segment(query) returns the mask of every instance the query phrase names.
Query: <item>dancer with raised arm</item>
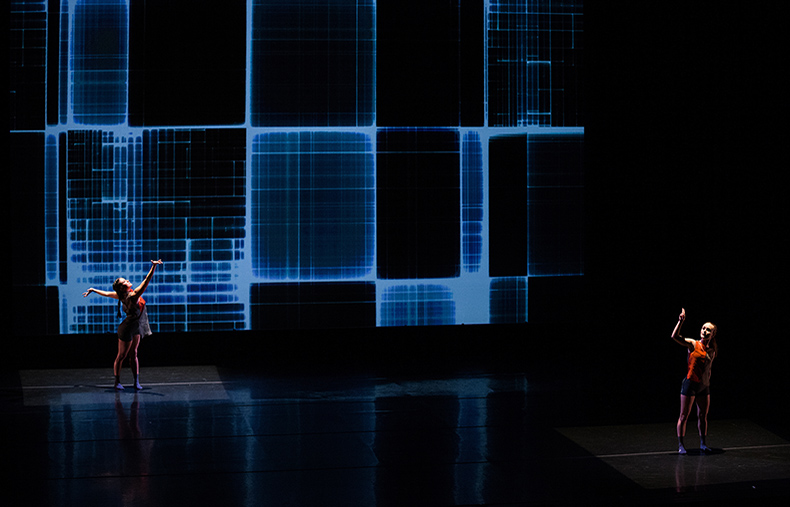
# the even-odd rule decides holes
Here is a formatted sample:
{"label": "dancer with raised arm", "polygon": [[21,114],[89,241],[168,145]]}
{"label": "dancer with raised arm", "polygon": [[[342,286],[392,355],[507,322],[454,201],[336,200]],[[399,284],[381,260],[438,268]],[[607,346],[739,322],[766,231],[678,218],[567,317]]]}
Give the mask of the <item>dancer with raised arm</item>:
{"label": "dancer with raised arm", "polygon": [[141,339],[146,336],[152,334],[149,324],[145,301],[142,296],[152,279],[157,266],[164,263],[160,260],[152,261],[150,270],[137,288],[132,289],[132,283],[123,278],[116,279],[113,284],[113,291],[106,291],[90,288],[82,295],[86,297],[92,293],[118,300],[126,315],[118,328],[118,352],[114,363],[115,389],[122,390],[124,388],[120,381],[120,370],[123,362],[128,355],[134,379],[135,388],[140,391],[142,388],[139,382],[139,363],[137,352]]}
{"label": "dancer with raised arm", "polygon": [[707,446],[706,440],[708,424],[707,419],[710,403],[710,381],[712,360],[716,357],[717,349],[716,337],[717,326],[708,321],[701,327],[699,340],[681,337],[680,331],[687,314],[683,308],[670,338],[688,349],[687,364],[687,373],[681,385],[680,404],[680,413],[677,423],[677,433],[679,450],[680,454],[687,454],[684,441],[687,420],[692,408],[696,401],[698,420],[698,427],[700,438],[700,450],[705,453],[713,450]]}

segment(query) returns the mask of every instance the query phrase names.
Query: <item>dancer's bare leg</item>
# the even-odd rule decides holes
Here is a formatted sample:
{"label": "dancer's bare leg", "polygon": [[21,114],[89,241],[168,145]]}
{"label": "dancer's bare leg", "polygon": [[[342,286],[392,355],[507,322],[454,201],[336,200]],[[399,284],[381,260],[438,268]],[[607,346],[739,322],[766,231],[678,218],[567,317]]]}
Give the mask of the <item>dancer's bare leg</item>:
{"label": "dancer's bare leg", "polygon": [[685,437],[686,425],[693,403],[694,405],[695,396],[687,396],[681,393],[680,398],[680,413],[677,424],[677,432],[679,451],[680,454],[686,454],[683,438]]}
{"label": "dancer's bare leg", "polygon": [[117,355],[115,359],[113,368],[115,379],[115,388],[120,390],[124,388],[120,381],[120,374],[121,366],[124,360],[129,352],[132,342],[125,342],[119,339],[118,342],[118,350]]}
{"label": "dancer's bare leg", "polygon": [[697,412],[698,418],[698,427],[700,438],[700,448],[703,452],[712,450],[707,446],[706,439],[708,426],[707,417],[710,405],[710,394],[696,397]]}
{"label": "dancer's bare leg", "polygon": [[130,345],[129,350],[129,359],[130,365],[133,375],[135,388],[139,390],[143,389],[139,383],[139,361],[137,352],[140,343],[141,337],[140,335],[135,335]]}

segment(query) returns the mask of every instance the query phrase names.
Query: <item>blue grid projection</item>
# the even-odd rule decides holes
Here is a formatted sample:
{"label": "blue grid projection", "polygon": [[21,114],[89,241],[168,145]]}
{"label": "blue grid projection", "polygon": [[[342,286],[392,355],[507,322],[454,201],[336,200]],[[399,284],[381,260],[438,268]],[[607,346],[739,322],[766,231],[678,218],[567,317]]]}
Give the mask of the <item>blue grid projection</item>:
{"label": "blue grid projection", "polygon": [[[67,198],[69,272],[76,271],[76,281],[86,286],[107,287],[120,275],[138,283],[147,270],[151,259],[161,258],[169,260],[147,293],[154,331],[213,330],[243,328],[245,320],[237,279],[243,249],[246,175],[244,168],[243,131],[163,130],[145,131],[139,137],[118,136],[108,131],[70,131],[68,141]],[[118,324],[115,311],[98,298],[69,301],[74,310],[66,322],[68,332],[99,332]],[[233,149],[234,133],[238,146]]]}
{"label": "blue grid projection", "polygon": [[[118,275],[139,282],[153,257],[166,261],[147,294],[154,331],[189,331],[285,327],[317,328],[350,325],[404,326],[526,321],[529,277],[582,275],[583,106],[581,102],[582,1],[518,0],[467,1],[450,8],[443,0],[425,0],[426,9],[399,17],[397,0],[229,0],[227,9],[189,9],[189,0],[175,0],[152,7],[143,0],[71,0],[32,2],[12,1],[12,40],[17,41],[11,66],[12,132],[41,132],[44,208],[41,219],[44,253],[40,274],[48,294],[58,293],[59,328],[63,333],[113,332],[118,323],[115,306],[105,299],[80,297],[89,285],[107,289]],[[448,96],[460,96],[458,109],[446,101],[433,109],[424,97],[411,103],[379,80],[425,55],[458,55],[459,71],[439,73],[427,88],[429,97],[445,86]],[[201,27],[217,27],[215,34],[246,34],[242,45],[236,36],[221,51],[244,55],[244,87],[220,80],[223,58],[213,54],[204,76],[200,54],[184,54],[192,47],[206,49],[188,23],[145,22],[165,14],[176,21],[188,11]],[[183,95],[197,101],[169,109],[167,99]],[[160,52],[152,43],[179,42],[180,51]],[[429,32],[399,45],[417,25]],[[419,41],[444,40],[442,48],[418,48]],[[404,120],[417,110],[430,111],[414,123]],[[195,109],[209,95],[217,102]],[[377,55],[377,33],[381,33],[382,51]],[[234,62],[229,69],[240,77],[240,67]],[[502,206],[505,194],[517,204]],[[466,75],[475,83],[456,83]]]}
{"label": "blue grid projection", "polygon": [[46,7],[44,1],[12,0],[7,7],[11,20],[7,46],[11,72],[7,74],[10,92],[8,105],[9,111],[10,129],[14,130],[18,129],[22,130],[39,128],[41,124],[39,120],[44,111],[44,102],[40,97],[44,93],[46,42]]}
{"label": "blue grid projection", "polygon": [[583,136],[578,133],[546,133],[527,135],[527,163],[528,169],[527,195],[529,222],[529,276],[581,275],[583,271],[583,233],[582,229],[584,209],[583,202]]}
{"label": "blue grid projection", "polygon": [[547,0],[491,0],[488,15],[488,102],[490,126],[517,127],[534,125],[545,126],[578,126],[580,116],[573,107],[578,100],[578,55],[582,41],[582,0],[563,2]]}
{"label": "blue grid projection", "polygon": [[462,243],[463,267],[466,272],[474,273],[479,272],[482,258],[483,240],[482,236],[484,211],[483,200],[483,162],[481,138],[478,132],[469,132],[464,135],[462,146],[462,186],[463,190],[462,203]]}
{"label": "blue grid projection", "polygon": [[45,253],[45,267],[46,279],[48,283],[57,283],[60,270],[59,265],[60,261],[59,254],[59,237],[60,229],[58,221],[59,194],[58,183],[58,146],[57,137],[49,134],[46,138],[45,171],[45,212],[44,221]]}
{"label": "blue grid projection", "polygon": [[511,278],[496,278],[491,280],[490,317],[492,323],[499,323],[503,324],[524,322],[528,320],[528,305],[527,278],[523,277],[515,277]]}
{"label": "blue grid projection", "polygon": [[371,141],[366,135],[358,133],[307,132],[261,134],[255,137],[252,150],[251,219],[253,273],[256,277],[269,280],[301,280],[352,279],[368,276],[372,271],[374,263],[374,233],[375,229],[373,149]]}
{"label": "blue grid projection", "polygon": [[71,72],[73,118],[76,123],[86,125],[114,125],[126,122],[127,104],[128,59],[128,8],[126,0],[77,0],[74,9],[73,40],[70,66]]}
{"label": "blue grid projection", "polygon": [[251,121],[253,126],[369,126],[374,124],[375,102],[375,35],[374,0],[355,0],[252,0],[252,26]]}
{"label": "blue grid projection", "polygon": [[[70,46],[71,36],[69,30],[64,28],[70,27],[69,5],[68,0],[61,0],[60,4],[59,23],[60,30],[58,31],[59,37],[58,82],[58,106],[57,110],[58,118],[58,123],[62,125],[68,123],[69,119],[69,109],[71,102],[69,99],[70,82],[71,82],[69,73],[71,53]],[[50,14],[54,17],[55,13]]]}
{"label": "blue grid projection", "polygon": [[421,284],[417,285],[404,285],[387,288],[383,293],[381,304],[381,326],[414,326],[437,325],[451,325],[456,323],[456,313],[454,297],[451,291],[445,286],[433,284]]}

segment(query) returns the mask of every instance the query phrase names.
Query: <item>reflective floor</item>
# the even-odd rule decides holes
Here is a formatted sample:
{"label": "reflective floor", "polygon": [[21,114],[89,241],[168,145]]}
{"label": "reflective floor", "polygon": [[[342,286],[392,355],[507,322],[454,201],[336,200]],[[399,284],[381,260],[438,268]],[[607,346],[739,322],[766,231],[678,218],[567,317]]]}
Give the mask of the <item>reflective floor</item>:
{"label": "reflective floor", "polygon": [[140,505],[153,506],[240,505],[401,506],[428,505],[542,505],[781,504],[790,492],[790,444],[785,428],[750,417],[712,419],[709,442],[717,451],[703,456],[693,450],[696,438],[686,438],[692,452],[683,457],[675,454],[674,412],[661,418],[662,406],[614,425],[618,403],[600,394],[597,382],[558,382],[513,372],[481,372],[458,374],[274,374],[250,369],[203,365],[142,368],[143,390],[114,391],[109,368],[24,370],[5,373],[2,387],[3,461],[14,466],[7,478],[16,497],[8,505]]}

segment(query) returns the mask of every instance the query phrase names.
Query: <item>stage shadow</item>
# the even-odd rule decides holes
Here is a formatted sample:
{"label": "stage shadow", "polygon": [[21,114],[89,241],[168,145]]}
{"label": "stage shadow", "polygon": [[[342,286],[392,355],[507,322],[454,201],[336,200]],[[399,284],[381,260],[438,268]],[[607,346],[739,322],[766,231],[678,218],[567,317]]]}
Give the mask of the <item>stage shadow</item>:
{"label": "stage shadow", "polygon": [[165,395],[161,393],[152,391],[148,388],[143,387],[143,389],[139,390],[132,388],[126,388],[122,390],[116,389],[114,387],[106,388],[102,388],[99,386],[95,386],[104,390],[104,392],[117,394],[122,395],[139,395],[164,397]]}
{"label": "stage shadow", "polygon": [[725,450],[720,448],[710,448],[704,451],[701,449],[687,449],[687,456],[697,456],[714,455],[721,454],[725,453]]}

